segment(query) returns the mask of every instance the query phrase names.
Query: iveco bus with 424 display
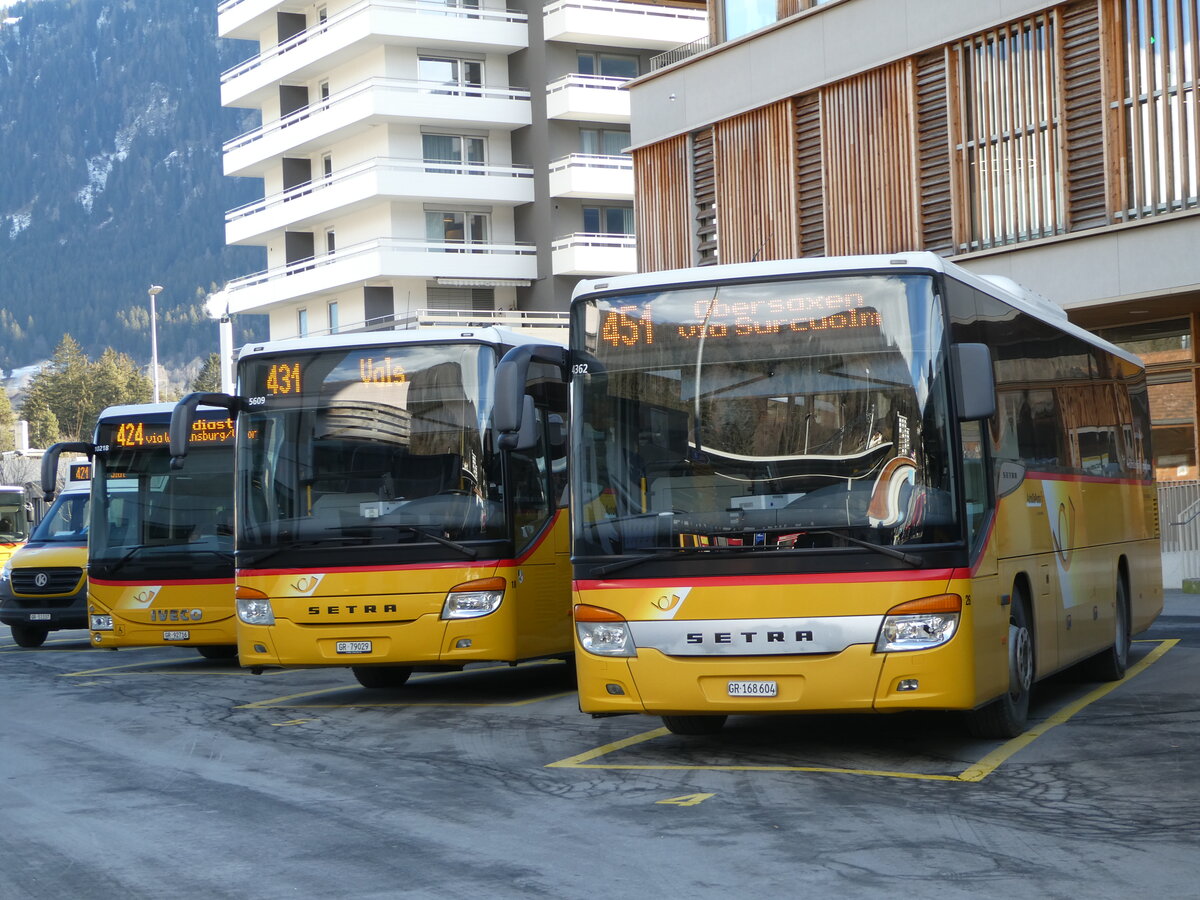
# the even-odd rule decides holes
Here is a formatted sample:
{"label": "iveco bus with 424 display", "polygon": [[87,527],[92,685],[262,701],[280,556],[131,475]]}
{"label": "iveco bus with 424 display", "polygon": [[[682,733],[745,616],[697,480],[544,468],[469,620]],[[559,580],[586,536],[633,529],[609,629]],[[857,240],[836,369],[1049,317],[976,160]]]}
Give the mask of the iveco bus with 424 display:
{"label": "iveco bus with 424 display", "polygon": [[46,453],[52,457],[65,450],[83,451],[94,457],[88,549],[88,609],[92,646],[111,648],[164,645],[193,647],[205,658],[230,658],[236,655],[236,621],[233,615],[233,424],[224,410],[200,410],[187,438],[195,460],[185,473],[171,470],[168,431],[173,403],[109,407],[99,416],[94,443],[57,444]]}
{"label": "iveco bus with 424 display", "polygon": [[[1061,310],[1012,283],[977,277],[933,254],[767,262],[625,276],[578,285],[571,312],[573,557],[580,704],[593,714],[655,713],[680,734],[713,731],[732,713],[961,710],[977,734],[1009,737],[1024,729],[1033,682],[1077,662],[1102,680],[1123,676],[1133,633],[1147,627],[1161,610],[1162,592],[1146,379],[1138,359],[1071,324]],[[497,398],[497,420],[512,428],[515,390]]]}
{"label": "iveco bus with 424 display", "polygon": [[200,402],[227,406],[237,419],[237,598],[240,660],[244,666],[349,666],[364,687],[402,685],[415,665],[458,668],[468,663],[566,656],[571,651],[570,580],[565,503],[565,384],[557,367],[536,368],[521,389],[525,427],[503,447],[491,424],[496,361],[510,348],[530,342],[528,335],[491,327],[346,334],[245,347],[238,360],[238,395],[192,394],[179,403],[172,426],[172,452],[181,457],[193,407]]}

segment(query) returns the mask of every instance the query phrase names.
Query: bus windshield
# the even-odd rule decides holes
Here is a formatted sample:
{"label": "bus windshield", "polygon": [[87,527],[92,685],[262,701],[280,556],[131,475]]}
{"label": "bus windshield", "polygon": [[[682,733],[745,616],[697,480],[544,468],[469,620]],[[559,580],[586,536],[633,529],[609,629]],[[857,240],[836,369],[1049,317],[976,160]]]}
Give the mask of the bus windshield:
{"label": "bus windshield", "polygon": [[27,522],[24,495],[20,489],[0,491],[0,542],[15,542],[24,541],[27,536]]}
{"label": "bus windshield", "polygon": [[726,549],[765,551],[837,546],[853,540],[888,546],[944,543],[959,540],[944,367],[944,319],[931,276],[898,274],[804,278],[771,282],[714,284],[580,299],[573,308],[574,346],[586,348],[575,360],[574,393],[573,515],[575,556]]}
{"label": "bus windshield", "polygon": [[506,534],[501,455],[493,447],[490,431],[495,350],[483,344],[398,344],[311,350],[245,359],[241,371],[241,393],[250,397],[239,419],[238,477],[241,490],[238,553],[282,549],[386,547],[393,560],[411,546],[459,557],[476,554],[461,542],[502,539]]}
{"label": "bus windshield", "polygon": [[[89,571],[102,577],[134,578],[154,571],[161,579],[169,569],[177,577],[220,577],[231,572],[233,544],[232,435],[226,436],[227,446],[203,445],[193,447],[184,470],[171,469],[165,422],[154,426],[153,442],[150,438],[150,426],[145,426],[146,442],[130,440],[118,436],[117,427],[101,422],[99,443],[107,446],[95,456],[89,548]],[[186,564],[186,575],[178,569]]]}
{"label": "bus windshield", "polygon": [[31,543],[65,543],[82,544],[87,542],[89,494],[81,492],[60,494],[47,514],[34,531],[30,539]]}

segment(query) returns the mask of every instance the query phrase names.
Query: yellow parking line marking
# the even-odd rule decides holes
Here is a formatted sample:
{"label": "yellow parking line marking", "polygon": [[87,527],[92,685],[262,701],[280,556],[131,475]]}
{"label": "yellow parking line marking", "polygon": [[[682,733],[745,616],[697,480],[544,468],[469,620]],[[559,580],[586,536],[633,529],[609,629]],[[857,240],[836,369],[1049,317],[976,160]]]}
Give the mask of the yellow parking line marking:
{"label": "yellow parking line marking", "polygon": [[[1067,721],[1082,710],[1141,673],[1179,643],[1179,639],[1161,640],[1149,654],[1129,669],[1121,680],[1100,686],[1052,715],[1043,722],[1005,743],[957,775],[913,773],[877,770],[811,766],[658,764],[632,764],[596,763],[592,761],[617,751],[668,735],[669,731],[664,727],[641,733],[547,765],[546,768],[568,768],[634,770],[735,771],[792,772],[857,775],[931,781],[946,781],[974,783],[984,780],[1002,764],[1049,730]],[[1152,643],[1156,641],[1138,641],[1138,643]]]}
{"label": "yellow parking line marking", "polygon": [[[184,666],[192,666],[206,661],[197,656],[196,658],[160,659],[60,674],[60,677],[73,677],[109,674],[109,677],[115,677],[112,673],[118,675],[211,676],[236,676],[243,677],[252,675],[247,668],[214,671],[192,669],[173,671]],[[154,666],[162,666],[167,668],[150,672],[129,672],[125,670],[142,669]],[[262,674],[280,674],[282,670]],[[157,649],[153,647],[144,648],[125,648],[128,649]]]}

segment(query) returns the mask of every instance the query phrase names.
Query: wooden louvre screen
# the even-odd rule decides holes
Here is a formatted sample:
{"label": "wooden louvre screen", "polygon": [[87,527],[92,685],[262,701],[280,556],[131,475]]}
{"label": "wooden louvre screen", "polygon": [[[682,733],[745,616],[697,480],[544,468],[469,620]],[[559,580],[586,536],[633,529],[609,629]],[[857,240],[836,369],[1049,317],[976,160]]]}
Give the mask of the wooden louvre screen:
{"label": "wooden louvre screen", "polygon": [[953,194],[946,53],[943,49],[918,56],[915,61],[915,106],[921,248],[945,255],[953,254],[955,247],[953,221],[954,199]]}
{"label": "wooden louvre screen", "polygon": [[1200,13],[1195,0],[1113,0],[1106,7],[1106,24],[1111,19],[1119,33],[1120,68],[1119,95],[1112,98],[1121,112],[1119,120],[1127,175],[1120,200],[1125,218],[1152,216],[1200,206]]}
{"label": "wooden louvre screen", "polygon": [[823,153],[826,171],[826,242],[829,255],[897,252],[918,247],[919,235],[914,167],[915,151],[912,124],[914,88],[910,63],[901,62],[831,85],[822,91],[822,119]]}
{"label": "wooden louvre screen", "polygon": [[795,227],[792,191],[791,105],[788,99],[715,123],[714,154],[721,263],[733,263],[790,258],[795,255]]}
{"label": "wooden louvre screen", "polygon": [[966,218],[959,236],[960,250],[973,250],[1040,238],[1064,232],[1065,189],[1060,129],[1061,77],[1058,54],[1059,30],[1055,13],[1037,15],[973,37],[954,46],[956,94],[958,99],[956,146],[958,177],[964,188],[960,206]]}
{"label": "wooden louvre screen", "polygon": [[691,176],[692,214],[695,231],[695,260],[697,265],[711,265],[719,262],[718,249],[716,191],[713,148],[713,128],[709,127],[691,134]]}
{"label": "wooden louvre screen", "polygon": [[825,255],[824,175],[821,139],[821,105],[819,92],[812,92],[793,98],[796,188],[796,211],[798,227],[798,255],[804,257]]}
{"label": "wooden louvre screen", "polygon": [[686,134],[632,151],[635,183],[635,218],[637,225],[638,271],[647,272],[686,267],[691,264],[691,242],[689,233],[687,161],[688,143]]}
{"label": "wooden louvre screen", "polygon": [[1066,156],[1067,229],[1073,231],[1110,224],[1107,197],[1105,155],[1105,116],[1100,21],[1096,0],[1067,5],[1061,12],[1061,33],[1064,103],[1063,110]]}

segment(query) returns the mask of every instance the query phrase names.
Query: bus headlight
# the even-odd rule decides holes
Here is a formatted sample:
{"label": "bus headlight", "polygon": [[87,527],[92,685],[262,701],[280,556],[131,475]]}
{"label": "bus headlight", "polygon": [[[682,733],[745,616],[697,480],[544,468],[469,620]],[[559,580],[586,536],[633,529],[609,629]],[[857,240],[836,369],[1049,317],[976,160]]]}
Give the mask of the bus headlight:
{"label": "bus headlight", "polygon": [[235,590],[236,606],[238,618],[244,623],[252,625],[271,625],[275,623],[275,619],[272,606],[269,598],[265,593],[256,589],[238,585]]}
{"label": "bus headlight", "polygon": [[625,619],[617,613],[603,608],[582,604],[574,606],[574,616],[576,629],[580,645],[586,651],[600,656],[619,657],[636,657],[636,649],[630,629]]}
{"label": "bus headlight", "polygon": [[494,577],[466,582],[454,586],[448,593],[444,602],[441,619],[451,619],[478,618],[495,612],[501,606],[506,586],[505,578]]}
{"label": "bus headlight", "polygon": [[111,615],[101,615],[93,614],[89,616],[89,629],[93,631],[113,631],[113,620]]}
{"label": "bus headlight", "polygon": [[2,567],[0,567],[0,583],[6,583],[10,581],[12,566],[11,559],[10,561],[6,561]]}
{"label": "bus headlight", "polygon": [[911,601],[892,608],[884,618],[875,647],[876,652],[891,652],[929,649],[947,643],[956,633],[961,614],[962,602],[960,595],[944,594]]}

